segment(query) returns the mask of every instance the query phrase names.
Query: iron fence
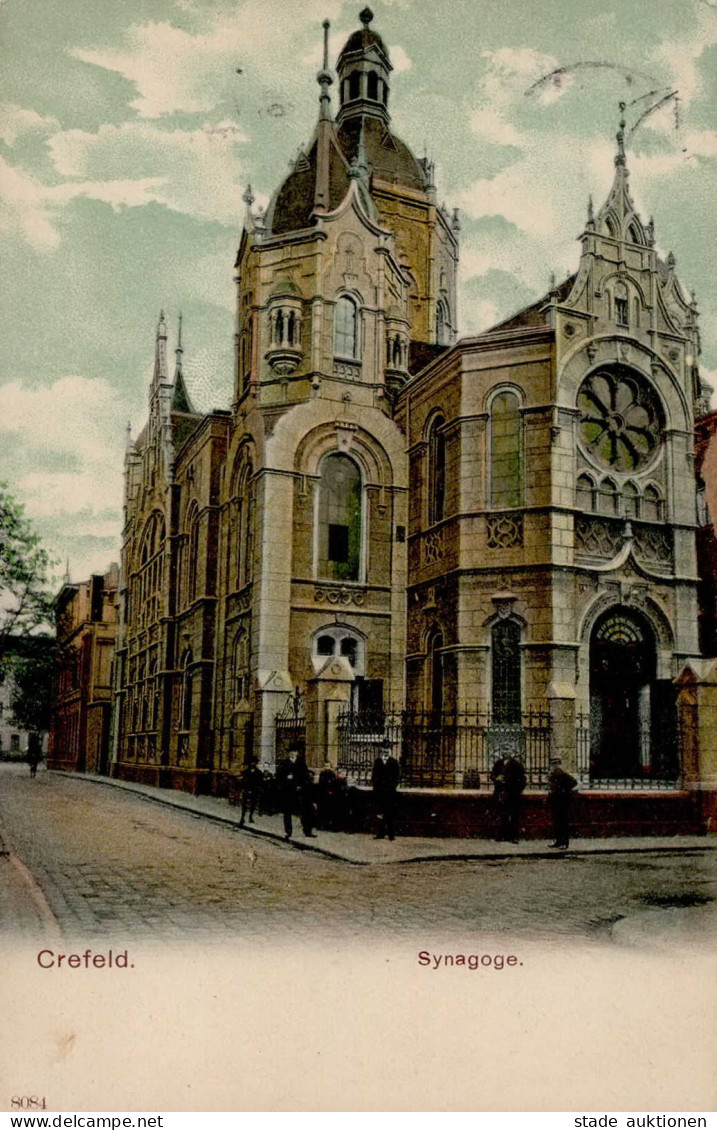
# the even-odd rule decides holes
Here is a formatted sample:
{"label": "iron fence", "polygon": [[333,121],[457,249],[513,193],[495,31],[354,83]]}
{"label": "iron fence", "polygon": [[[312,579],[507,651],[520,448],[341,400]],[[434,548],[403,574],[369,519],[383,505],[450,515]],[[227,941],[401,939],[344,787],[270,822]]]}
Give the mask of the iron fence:
{"label": "iron fence", "polygon": [[489,712],[377,711],[373,712],[345,710],[338,717],[338,772],[354,784],[370,784],[373,765],[382,743],[387,739],[402,768],[402,783],[405,787],[483,789],[492,787],[490,773],[495,760],[515,751],[523,758],[528,787],[545,787],[549,772],[550,740],[550,718],[547,708],[530,708],[514,722],[497,721]]}
{"label": "iron fence", "polygon": [[581,787],[598,790],[674,790],[680,786],[681,778],[679,737],[676,723],[657,726],[647,721],[635,726],[618,748],[607,748],[595,719],[588,713],[577,713],[576,723],[577,768]]}
{"label": "iron fence", "polygon": [[295,695],[288,699],[284,710],[275,716],[275,757],[277,766],[286,757],[293,748],[305,754],[306,744],[306,727],[305,704],[303,697],[298,691]]}

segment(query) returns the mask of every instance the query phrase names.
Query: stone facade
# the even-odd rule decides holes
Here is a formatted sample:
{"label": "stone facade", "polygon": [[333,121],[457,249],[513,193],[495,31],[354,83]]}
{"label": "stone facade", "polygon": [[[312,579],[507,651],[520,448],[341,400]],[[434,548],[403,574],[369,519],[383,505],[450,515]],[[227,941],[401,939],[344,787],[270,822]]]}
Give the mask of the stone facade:
{"label": "stone facade", "polygon": [[117,631],[119,570],[114,563],[105,575],[95,574],[89,581],[73,584],[67,579],[55,600],[56,632],[58,655],[52,694],[52,716],[48,755],[48,767],[54,769],[107,773],[109,761],[113,687],[112,671]]}
{"label": "stone facade", "polygon": [[405,707],[435,720],[470,712],[485,718],[486,733],[518,733],[531,706],[545,713],[546,751],[558,754],[589,783],[678,784],[675,677],[698,658],[693,431],[708,391],[699,379],[696,309],[679,288],[673,256],[662,259],[630,196],[621,124],[613,188],[597,215],[589,208],[578,271],[532,306],[478,337],[455,341],[459,219],[438,205],[430,162],[416,159],[393,131],[387,108],[391,61],[366,9],[337,62],[339,109],[332,119],[326,46],[316,130],[263,215],[249,190],[236,265],[236,356],[232,410],[200,417],[192,408],[182,372],[181,339],[174,379],[167,376],[165,320],[159,320],[148,426],[128,448],[114,763],[119,776],[222,792],[251,754],[271,768],[286,738],[305,743],[310,765],[340,758],[335,734],[340,711],[381,717]]}

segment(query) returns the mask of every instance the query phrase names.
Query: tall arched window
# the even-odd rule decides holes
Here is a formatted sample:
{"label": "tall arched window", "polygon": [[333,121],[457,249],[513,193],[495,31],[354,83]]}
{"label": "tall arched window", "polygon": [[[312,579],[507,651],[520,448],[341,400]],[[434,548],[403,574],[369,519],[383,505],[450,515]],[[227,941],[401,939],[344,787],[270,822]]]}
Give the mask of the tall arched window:
{"label": "tall arched window", "polygon": [[436,309],[436,342],[440,345],[446,345],[450,344],[450,328],[447,305],[442,299],[438,301]]}
{"label": "tall arched window", "polygon": [[441,630],[435,629],[429,638],[428,647],[427,692],[428,707],[432,714],[439,715],[443,713],[444,693],[443,657],[442,652],[444,644],[444,638]]}
{"label": "tall arched window", "polygon": [[520,652],[520,629],[517,622],[507,619],[499,619],[493,626],[491,634],[492,666],[492,710],[494,723],[518,723],[521,719],[521,675]]}
{"label": "tall arched window", "polygon": [[368,73],[367,82],[367,97],[372,100],[378,100],[378,75],[372,71]]}
{"label": "tall arched window", "polygon": [[318,510],[318,573],[320,577],[342,580],[356,581],[360,579],[362,522],[362,487],[360,470],[352,459],[342,453],[328,455],[322,462]]}
{"label": "tall arched window", "polygon": [[348,83],[349,93],[349,98],[351,101],[360,97],[360,72],[354,70],[349,77]]}
{"label": "tall arched window", "polygon": [[249,634],[243,627],[237,634],[234,645],[234,661],[233,665],[234,677],[234,696],[236,704],[248,699],[250,688],[249,661]]}
{"label": "tall arched window", "polygon": [[430,430],[428,448],[429,463],[428,486],[428,516],[429,524],[433,524],[442,520],[444,516],[445,504],[445,465],[446,461],[445,450],[444,420],[441,415],[434,419]]}
{"label": "tall arched window", "polygon": [[184,653],[182,665],[182,692],[181,715],[181,729],[184,731],[190,731],[192,722],[193,690],[193,674],[191,668],[193,661],[193,654],[190,648]]}
{"label": "tall arched window", "polygon": [[193,602],[199,594],[199,513],[195,504],[190,511],[188,518],[188,545],[187,568],[187,603]]}
{"label": "tall arched window", "polygon": [[512,507],[522,505],[522,432],[519,399],[516,393],[506,389],[496,395],[491,404],[491,506],[496,507]]}
{"label": "tall arched window", "polygon": [[337,355],[355,359],[358,355],[358,313],[356,303],[350,298],[346,296],[341,296],[336,303],[335,316],[334,348]]}

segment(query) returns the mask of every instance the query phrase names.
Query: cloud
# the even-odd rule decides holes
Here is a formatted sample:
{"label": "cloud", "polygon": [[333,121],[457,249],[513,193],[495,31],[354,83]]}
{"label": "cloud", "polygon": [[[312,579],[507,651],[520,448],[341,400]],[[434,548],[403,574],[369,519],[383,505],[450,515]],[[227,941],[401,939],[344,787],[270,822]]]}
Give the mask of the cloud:
{"label": "cloud", "polygon": [[246,0],[239,13],[234,5],[211,12],[201,30],[195,33],[166,22],[134,24],[126,30],[124,47],[75,48],[72,52],[75,58],[121,75],[134,85],[138,95],[129,104],[143,118],[157,118],[174,112],[209,113],[222,98],[227,97],[239,67],[251,74],[253,83],[265,81],[276,83],[276,58],[296,56],[296,45],[313,32],[320,43],[322,19],[338,17],[342,6],[341,0],[306,0],[301,4],[288,4],[283,0]]}
{"label": "cloud", "polygon": [[44,133],[56,128],[58,124],[56,119],[52,117],[44,117],[33,110],[24,108],[14,103],[6,102],[0,104],[0,140],[4,141],[11,148],[19,138],[31,132]]}
{"label": "cloud", "polygon": [[407,71],[413,66],[413,62],[405,50],[401,45],[392,45],[388,48],[390,58],[395,72],[400,73]]}
{"label": "cloud", "polygon": [[[233,121],[226,119],[215,124],[205,123],[202,127],[189,130],[161,128],[149,122],[127,122],[120,125],[103,124],[97,132],[70,130],[55,134],[47,144],[56,170],[65,177],[81,177],[94,186],[133,183],[126,178],[135,176],[138,187],[137,199],[119,202],[141,204],[151,201],[163,204],[174,211],[231,225],[238,226],[243,213],[240,163],[237,148],[247,138]],[[113,203],[108,191],[96,186],[94,197]],[[112,178],[121,174],[125,179],[118,182]],[[90,194],[85,184],[84,194]]]}
{"label": "cloud", "polygon": [[664,40],[653,50],[652,58],[668,70],[674,86],[678,89],[680,98],[683,104],[688,105],[705,94],[704,78],[700,65],[704,53],[717,43],[717,10],[710,4],[703,4],[695,7],[696,18],[692,26],[687,27],[681,36],[672,35]]}
{"label": "cloud", "polygon": [[[64,520],[63,516],[119,509],[122,497],[122,473],[126,406],[121,395],[111,382],[103,378],[89,379],[78,375],[59,379],[47,388],[31,388],[18,380],[2,386],[3,409],[0,436],[20,443],[23,457],[19,467],[15,457],[8,458],[2,477],[10,477],[31,518]],[[36,469],[49,452],[54,455],[54,468],[47,472]],[[68,470],[61,469],[64,460]]]}

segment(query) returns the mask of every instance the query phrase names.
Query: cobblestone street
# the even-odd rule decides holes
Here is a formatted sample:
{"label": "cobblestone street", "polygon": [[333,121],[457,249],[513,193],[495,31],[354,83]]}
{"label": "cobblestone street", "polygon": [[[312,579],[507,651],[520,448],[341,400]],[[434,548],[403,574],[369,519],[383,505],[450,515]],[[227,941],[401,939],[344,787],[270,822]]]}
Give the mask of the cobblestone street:
{"label": "cobblestone street", "polygon": [[501,933],[546,940],[560,936],[610,943],[612,926],[638,922],[644,936],[661,922],[679,925],[681,915],[690,915],[690,934],[704,943],[714,925],[711,902],[717,895],[717,854],[708,850],[660,851],[647,854],[571,855],[561,859],[533,858],[450,860],[356,866],[213,823],[205,817],[156,804],[130,791],[41,771],[33,781],[24,766],[0,766],[0,828],[5,852],[0,859],[0,931],[6,936],[29,938],[61,934],[67,941],[151,937],[185,940],[272,937],[354,939],[363,935],[419,936],[447,943],[452,938]]}

